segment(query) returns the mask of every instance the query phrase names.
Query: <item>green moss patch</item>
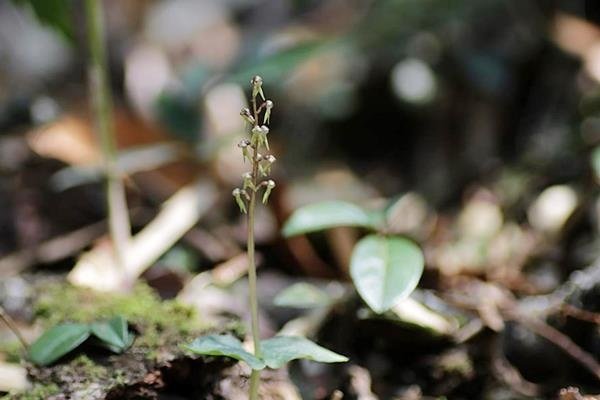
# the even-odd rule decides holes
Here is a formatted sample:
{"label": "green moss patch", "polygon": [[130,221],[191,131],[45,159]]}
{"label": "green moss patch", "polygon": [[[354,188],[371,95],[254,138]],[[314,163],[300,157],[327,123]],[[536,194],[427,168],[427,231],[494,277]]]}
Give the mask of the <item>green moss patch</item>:
{"label": "green moss patch", "polygon": [[35,314],[44,328],[48,328],[58,323],[65,322],[91,322],[110,318],[116,315],[122,315],[138,332],[134,346],[145,347],[151,352],[159,348],[173,343],[173,339],[181,340],[189,338],[208,328],[207,324],[202,322],[194,310],[173,300],[162,301],[151,288],[143,284],[138,284],[131,294],[98,293],[90,290],[76,287],[66,284],[51,284],[43,289],[34,307]]}
{"label": "green moss patch", "polygon": [[87,344],[50,367],[40,368],[30,366],[30,377],[34,384],[33,388],[26,393],[11,396],[6,399],[31,400],[61,398],[66,395],[70,398],[103,399],[110,393],[121,388],[139,385],[168,362],[185,356],[181,346],[204,332],[209,326],[200,319],[195,310],[172,300],[164,301],[148,286],[139,283],[130,294],[100,293],[62,283],[53,282],[38,288],[38,297],[33,304],[36,322],[45,330],[59,323],[70,322],[90,322],[108,319],[117,315],[124,316],[137,336],[132,346],[122,354],[117,355],[93,345]]}
{"label": "green moss patch", "polygon": [[13,393],[10,393],[0,398],[2,400],[45,400],[49,399],[54,395],[58,394],[60,391],[59,387],[55,384],[36,384],[26,393],[17,394]]}

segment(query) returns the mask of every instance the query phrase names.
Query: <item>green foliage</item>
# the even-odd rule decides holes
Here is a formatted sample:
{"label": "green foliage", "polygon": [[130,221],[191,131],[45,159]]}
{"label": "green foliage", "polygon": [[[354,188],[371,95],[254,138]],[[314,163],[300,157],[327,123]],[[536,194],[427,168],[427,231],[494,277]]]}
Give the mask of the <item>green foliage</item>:
{"label": "green foliage", "polygon": [[11,363],[19,363],[22,357],[23,351],[23,346],[21,342],[17,339],[12,340],[8,339],[9,340],[4,340],[0,342],[0,353],[2,353],[5,358],[5,361]]}
{"label": "green foliage", "polygon": [[31,361],[38,365],[43,366],[49,365],[63,356],[76,348],[86,340],[91,335],[91,330],[89,326],[85,324],[78,324],[73,323],[58,325],[45,332],[29,349],[29,357]]}
{"label": "green foliage", "polygon": [[423,272],[424,260],[421,250],[412,242],[404,238],[369,235],[358,242],[353,252],[350,265],[350,272],[355,286],[363,299],[376,313],[382,313],[410,294],[415,288]]}
{"label": "green foliage", "polygon": [[181,97],[165,92],[160,95],[156,101],[155,107],[160,121],[168,127],[170,131],[182,139],[189,142],[193,142],[197,140],[197,133],[200,129],[201,123],[201,119],[197,112],[195,104],[185,97]]}
{"label": "green foliage", "polygon": [[354,226],[371,228],[375,228],[373,219],[369,213],[361,208],[351,203],[340,201],[326,201],[307,205],[296,210],[286,222],[283,228],[283,234],[287,237],[298,235],[341,226]]}
{"label": "green foliage", "polygon": [[254,370],[261,370],[267,367],[275,369],[280,368],[290,361],[298,359],[306,359],[319,362],[327,363],[346,362],[348,358],[326,349],[305,338],[296,336],[277,336],[261,341],[261,358],[246,351],[238,339],[230,335],[207,335],[196,339],[190,344],[183,347],[197,354],[230,357],[245,362]]}
{"label": "green foliage", "polygon": [[102,343],[110,350],[116,353],[120,353],[126,350],[133,343],[134,337],[129,331],[127,321],[121,316],[117,316],[105,322],[99,322],[91,324],[91,332],[102,341]]}
{"label": "green foliage", "polygon": [[286,77],[289,72],[305,61],[326,50],[329,43],[321,41],[315,41],[296,45],[268,55],[269,56],[258,55],[253,59],[248,59],[242,64],[235,68],[228,80],[238,83],[242,83],[246,82],[248,76],[250,76],[256,71],[260,71],[262,78],[267,81],[272,82],[282,82]]}
{"label": "green foliage", "polygon": [[307,309],[324,306],[327,306],[331,301],[330,297],[323,291],[317,287],[307,283],[302,282],[291,285],[276,295],[273,301],[276,306]]}
{"label": "green foliage", "polygon": [[[382,234],[366,236],[355,247],[352,254],[350,269],[353,282],[358,292],[373,311],[383,313],[407,296],[414,290],[422,274],[424,266],[424,258],[420,248],[406,238]],[[286,237],[342,226],[353,226],[367,228],[376,231],[381,228],[385,229],[385,212],[381,210],[365,210],[353,204],[341,201],[327,201],[304,206],[295,211],[284,224],[283,233]],[[292,293],[296,299],[300,299],[302,295]]]}
{"label": "green foliage", "polygon": [[34,309],[39,322],[45,327],[50,327],[57,324],[70,321],[75,322],[88,323],[110,318],[116,315],[120,315],[132,324],[139,328],[140,334],[136,341],[136,345],[147,349],[147,356],[152,359],[154,348],[165,346],[196,335],[207,327],[198,316],[193,309],[173,300],[162,301],[156,293],[148,286],[140,283],[136,285],[132,293],[128,294],[95,292],[65,284],[53,284],[45,286],[39,290],[42,294],[36,303]]}
{"label": "green foliage", "polygon": [[54,29],[70,40],[73,40],[73,32],[70,7],[71,7],[71,0],[13,0],[13,2],[19,5],[28,5],[33,11],[40,22]]}
{"label": "green foliage", "polygon": [[199,337],[190,344],[183,347],[196,354],[216,356],[223,356],[233,358],[237,360],[246,362],[253,370],[259,370],[264,369],[265,363],[255,356],[244,349],[241,342],[236,338],[230,335],[206,335],[208,336]]}
{"label": "green foliage", "polygon": [[95,322],[90,324],[78,323],[66,323],[57,325],[45,332],[29,349],[29,359],[37,365],[44,366],[51,364],[63,356],[69,353],[83,343],[92,335],[99,339],[101,345],[116,353],[122,353],[132,345],[134,337],[129,333],[127,322],[122,316],[116,316],[108,321],[102,322]]}
{"label": "green foliage", "polygon": [[348,358],[324,348],[305,338],[297,336],[275,336],[275,337],[262,341],[263,358],[266,365],[270,368],[276,369],[281,367],[292,360],[301,359],[305,359],[325,363],[335,363],[348,361]]}

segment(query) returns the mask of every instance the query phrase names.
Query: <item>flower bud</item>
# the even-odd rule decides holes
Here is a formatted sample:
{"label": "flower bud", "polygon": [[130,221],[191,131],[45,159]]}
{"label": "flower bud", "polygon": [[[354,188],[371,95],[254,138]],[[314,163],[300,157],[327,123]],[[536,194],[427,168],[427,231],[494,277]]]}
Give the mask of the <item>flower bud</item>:
{"label": "flower bud", "polygon": [[255,189],[253,182],[253,177],[251,172],[247,172],[242,175],[243,183],[243,189],[250,188],[253,190]]}
{"label": "flower bud", "polygon": [[274,104],[273,103],[271,100],[267,100],[265,104],[266,108],[266,110],[264,116],[264,121],[262,121],[266,124],[268,124],[270,120],[271,112],[272,109]]}
{"label": "flower bud", "polygon": [[266,155],[268,156],[263,156],[262,160],[266,162],[262,164],[259,164],[259,172],[260,170],[262,176],[266,176],[270,174],[272,164],[276,161],[276,158],[272,155]]}
{"label": "flower bud", "polygon": [[269,134],[269,129],[267,126],[263,125],[261,126],[262,136],[262,143],[268,151],[269,149],[270,151],[269,146],[268,140],[267,137],[268,132]]}
{"label": "flower bud", "polygon": [[258,85],[258,86],[262,85],[263,82],[262,77],[258,76],[260,75],[256,75],[251,79],[250,83],[253,85]]}
{"label": "flower bud", "polygon": [[263,195],[262,202],[264,204],[266,204],[273,188],[276,186],[274,181],[272,180],[268,180],[267,183],[265,191]]}
{"label": "flower bud", "polygon": [[240,114],[245,121],[252,125],[256,124],[255,123],[255,120],[250,111],[248,108],[243,108],[240,112]]}
{"label": "flower bud", "polygon": [[247,213],[247,210],[244,201],[241,197],[242,191],[238,188],[237,188],[232,191],[232,195],[233,195],[240,210],[240,212],[245,213],[243,214]]}
{"label": "flower bud", "polygon": [[257,75],[255,76],[254,76],[250,82],[252,85],[252,98],[256,98],[257,94],[260,94],[261,98],[265,101],[265,97],[262,88],[262,84],[263,82],[261,77]]}
{"label": "flower bud", "polygon": [[267,135],[270,129],[264,125],[260,126],[255,126],[252,130],[251,144],[258,150],[262,145],[269,151],[269,146],[267,138]]}

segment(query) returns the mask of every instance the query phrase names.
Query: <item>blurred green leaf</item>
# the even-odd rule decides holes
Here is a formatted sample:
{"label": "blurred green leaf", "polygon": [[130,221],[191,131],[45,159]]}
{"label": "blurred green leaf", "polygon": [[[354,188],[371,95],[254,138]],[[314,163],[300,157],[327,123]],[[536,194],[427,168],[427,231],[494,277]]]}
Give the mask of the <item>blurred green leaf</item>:
{"label": "blurred green leaf", "polygon": [[38,365],[43,366],[49,365],[76,348],[86,340],[90,335],[91,331],[89,326],[85,324],[79,324],[72,323],[68,324],[61,324],[54,327],[47,331],[30,346],[29,351],[29,357],[31,361]]}
{"label": "blurred green leaf", "polygon": [[247,363],[253,370],[260,370],[265,367],[265,363],[244,349],[241,342],[236,338],[230,335],[207,335],[196,339],[190,344],[183,347],[196,354],[216,356],[223,356],[233,358]]}
{"label": "blurred green leaf", "polygon": [[91,324],[91,332],[102,341],[105,346],[115,353],[121,353],[131,346],[135,337],[129,333],[127,321],[121,316],[117,316],[106,322],[99,322]]}
{"label": "blurred green leaf", "polygon": [[328,305],[331,301],[330,297],[323,291],[317,287],[308,283],[302,282],[291,285],[276,295],[273,301],[275,305],[283,307],[304,308],[314,308]]}
{"label": "blurred green leaf", "polygon": [[358,242],[353,251],[350,266],[350,272],[355,286],[360,295],[373,311],[382,313],[389,309],[402,299],[406,298],[415,288],[422,274],[424,266],[424,257],[419,247],[409,240],[398,237],[390,237],[375,235],[369,235]]}
{"label": "blurred green leaf", "polygon": [[319,362],[328,363],[347,362],[348,358],[324,348],[309,340],[303,337],[295,336],[276,336],[261,342],[261,347],[265,364],[270,368],[276,369],[295,359],[306,359]]}
{"label": "blurred green leaf", "polygon": [[71,5],[71,0],[13,0],[14,3],[22,6],[25,5],[29,5],[40,22],[49,26],[63,35],[71,41],[73,38],[73,29],[70,9]]}
{"label": "blurred green leaf", "polygon": [[369,213],[361,208],[351,203],[340,201],[326,201],[307,205],[296,210],[285,223],[283,229],[283,234],[287,237],[342,226],[357,226],[371,228],[375,228],[375,224]]}
{"label": "blurred green leaf", "polygon": [[303,43],[284,50],[279,51],[269,56],[262,56],[256,59],[247,61],[234,70],[229,80],[246,85],[251,77],[258,74],[262,77],[265,82],[282,82],[289,72],[304,61],[312,57],[326,48],[327,43],[322,41]]}
{"label": "blurred green leaf", "polygon": [[197,110],[196,102],[187,100],[185,96],[181,96],[177,93],[171,93],[165,92],[160,95],[155,103],[155,107],[160,121],[173,133],[182,139],[192,143],[197,140],[198,133],[200,129],[200,116]]}

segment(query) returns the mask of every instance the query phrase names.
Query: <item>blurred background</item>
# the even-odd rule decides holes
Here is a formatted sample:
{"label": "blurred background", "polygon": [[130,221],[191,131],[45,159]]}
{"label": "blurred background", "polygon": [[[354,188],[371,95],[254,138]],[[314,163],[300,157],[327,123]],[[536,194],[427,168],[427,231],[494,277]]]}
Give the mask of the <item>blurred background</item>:
{"label": "blurred background", "polygon": [[[278,230],[295,208],[317,200],[338,199],[375,207],[386,203],[393,209],[392,230],[415,238],[426,251],[426,272],[420,284],[422,300],[450,320],[448,292],[464,291],[477,302],[478,317],[457,317],[453,335],[475,318],[492,334],[473,343],[423,339],[417,327],[360,317],[358,300],[333,314],[314,334],[351,356],[359,370],[344,370],[341,384],[321,369],[303,370],[305,398],[328,398],[337,387],[349,398],[415,399],[446,395],[450,398],[506,398],[552,396],[569,384],[600,392],[599,382],[547,341],[483,308],[494,294],[476,285],[492,285],[516,298],[533,300],[573,286],[573,272],[600,265],[600,3],[590,0],[104,0],[107,40],[120,168],[124,175],[133,230],[138,232],[165,208],[160,205],[189,185],[201,185],[202,195],[190,200],[198,215],[179,216],[191,226],[157,229],[170,237],[156,239],[170,245],[140,267],[145,281],[164,299],[180,298],[207,314],[245,316],[245,292],[192,295],[191,283],[205,272],[221,266],[238,278],[244,274],[245,223],[230,195],[245,169],[236,146],[245,128],[238,111],[246,104],[251,76],[262,75],[266,95],[275,102],[269,141],[278,160],[273,172],[278,185],[269,206],[259,209],[257,237],[261,259],[261,289],[266,332],[275,333],[291,315],[269,306],[275,293],[296,280],[311,279],[322,284],[348,281],[348,259],[360,232],[347,228],[290,240],[282,239]],[[34,282],[51,278],[106,288],[112,286],[93,272],[72,273],[81,254],[107,247],[101,158],[89,109],[85,13],[82,2],[55,0],[32,2],[0,1],[0,304],[27,329],[33,317]],[[573,340],[592,354],[600,354],[596,325],[559,319],[558,327],[579,332]],[[578,305],[594,313],[600,305],[598,296],[585,293]],[[493,369],[496,348],[510,367]],[[594,293],[596,281],[581,272],[580,279]],[[360,394],[360,377],[373,384]]]}

